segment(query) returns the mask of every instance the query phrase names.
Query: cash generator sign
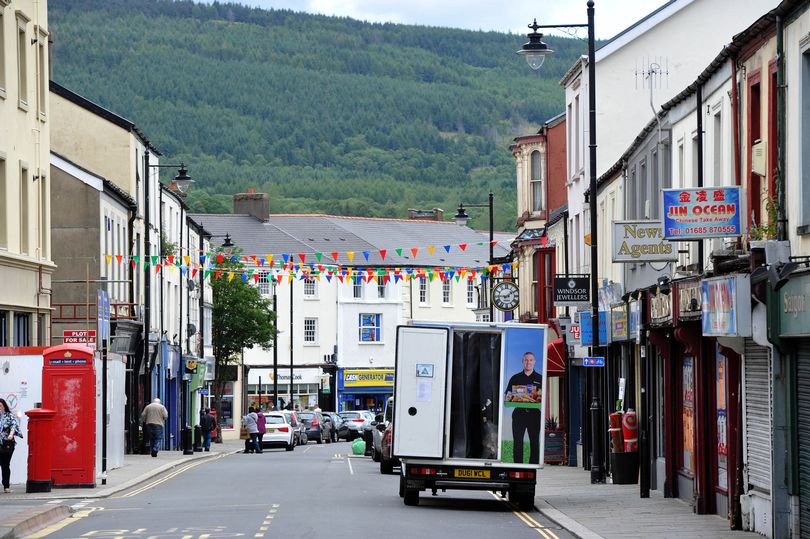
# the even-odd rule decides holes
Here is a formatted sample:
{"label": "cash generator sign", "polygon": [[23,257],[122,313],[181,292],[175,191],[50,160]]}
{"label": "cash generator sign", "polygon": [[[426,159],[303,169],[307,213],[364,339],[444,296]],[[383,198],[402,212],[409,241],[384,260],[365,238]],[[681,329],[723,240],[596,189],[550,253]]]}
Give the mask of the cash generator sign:
{"label": "cash generator sign", "polygon": [[661,221],[637,220],[639,221],[613,221],[613,244],[612,261],[625,263],[663,261],[677,261],[678,254],[674,244],[664,238],[663,226]]}
{"label": "cash generator sign", "polygon": [[393,386],[394,382],[394,373],[393,369],[348,369],[344,371],[344,386],[348,388],[353,387],[386,386]]}
{"label": "cash generator sign", "polygon": [[741,205],[740,190],[738,186],[674,189],[664,189],[662,193],[662,205],[664,213],[664,238],[671,240],[697,239],[719,237],[733,237],[742,235],[741,217],[743,213]]}

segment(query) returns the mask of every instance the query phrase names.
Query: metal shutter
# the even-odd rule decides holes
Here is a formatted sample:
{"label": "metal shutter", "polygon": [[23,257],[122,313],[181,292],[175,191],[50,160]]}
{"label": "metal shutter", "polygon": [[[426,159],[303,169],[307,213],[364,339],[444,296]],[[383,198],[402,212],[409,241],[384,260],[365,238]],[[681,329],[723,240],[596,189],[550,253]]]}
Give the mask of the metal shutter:
{"label": "metal shutter", "polygon": [[770,493],[771,487],[771,427],[772,423],[771,410],[772,396],[771,373],[771,361],[769,349],[758,345],[751,338],[746,338],[744,359],[745,419],[746,478],[748,484],[766,493]]}
{"label": "metal shutter", "polygon": [[797,349],[797,371],[798,449],[800,495],[800,528],[803,536],[810,533],[810,341],[802,340]]}

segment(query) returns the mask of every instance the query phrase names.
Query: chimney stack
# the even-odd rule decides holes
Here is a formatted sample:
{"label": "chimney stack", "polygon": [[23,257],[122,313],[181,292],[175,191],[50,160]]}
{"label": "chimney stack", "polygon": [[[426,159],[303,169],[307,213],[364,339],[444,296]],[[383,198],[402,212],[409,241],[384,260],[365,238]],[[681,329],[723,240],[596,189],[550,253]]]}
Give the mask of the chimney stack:
{"label": "chimney stack", "polygon": [[435,208],[431,210],[426,210],[408,209],[408,219],[411,220],[436,221],[443,221],[444,211],[439,208]]}
{"label": "chimney stack", "polygon": [[255,193],[252,188],[249,188],[247,193],[238,193],[233,195],[233,210],[234,214],[246,214],[251,215],[264,222],[268,221],[270,213],[269,204],[269,195],[266,193]]}

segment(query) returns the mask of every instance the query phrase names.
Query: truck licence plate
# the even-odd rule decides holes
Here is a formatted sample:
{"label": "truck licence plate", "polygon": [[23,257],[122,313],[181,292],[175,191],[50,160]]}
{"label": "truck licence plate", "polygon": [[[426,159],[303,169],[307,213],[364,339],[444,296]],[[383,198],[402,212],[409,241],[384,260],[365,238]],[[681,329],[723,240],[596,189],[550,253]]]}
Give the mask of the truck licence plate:
{"label": "truck licence plate", "polygon": [[490,479],[490,470],[463,469],[454,469],[454,477],[458,478],[471,479]]}

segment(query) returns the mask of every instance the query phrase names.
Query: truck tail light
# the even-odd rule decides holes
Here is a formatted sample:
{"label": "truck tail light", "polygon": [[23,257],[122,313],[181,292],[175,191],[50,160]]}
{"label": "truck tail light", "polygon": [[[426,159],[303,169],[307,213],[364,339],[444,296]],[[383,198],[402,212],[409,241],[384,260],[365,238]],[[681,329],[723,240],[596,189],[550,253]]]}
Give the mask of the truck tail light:
{"label": "truck tail light", "polygon": [[415,475],[436,475],[438,471],[437,469],[433,468],[412,468],[412,473]]}
{"label": "truck tail light", "polygon": [[508,472],[508,477],[511,479],[534,479],[535,475],[535,471],[522,471],[520,472],[514,471],[512,472]]}

